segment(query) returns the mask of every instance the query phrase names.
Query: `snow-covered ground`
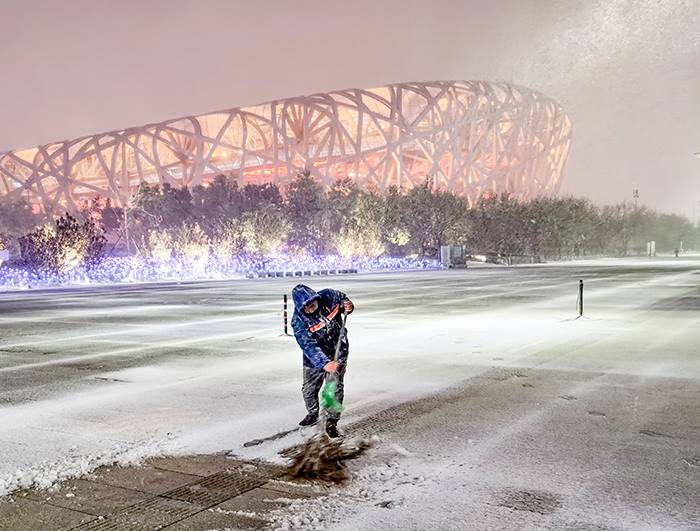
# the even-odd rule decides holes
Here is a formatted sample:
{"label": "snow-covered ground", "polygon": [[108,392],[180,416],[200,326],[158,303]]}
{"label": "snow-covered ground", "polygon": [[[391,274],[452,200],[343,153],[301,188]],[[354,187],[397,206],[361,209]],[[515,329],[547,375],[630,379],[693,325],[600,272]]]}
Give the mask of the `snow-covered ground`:
{"label": "snow-covered ground", "polygon": [[[276,518],[280,526],[299,523],[314,513],[321,527],[363,529],[483,528],[569,526],[575,528],[692,528],[700,482],[696,459],[700,459],[700,361],[697,344],[700,325],[700,260],[661,258],[645,260],[610,260],[538,266],[492,267],[432,272],[368,274],[337,278],[281,279],[69,289],[0,294],[0,493],[34,482],[43,485],[113,460],[130,461],[152,454],[232,451],[243,456],[275,459],[277,449],[298,440],[298,436],[245,449],[242,443],[293,427],[304,413],[300,392],[302,358],[293,338],[282,336],[282,297],[300,279],[315,288],[332,287],[346,291],[358,308],[349,320],[351,355],[346,382],[346,411],[340,426],[400,403],[452,389],[465,390],[431,413],[402,423],[385,434],[347,491],[334,497],[300,503]],[[540,493],[553,515],[507,509],[526,488]],[[585,319],[575,320],[578,278],[585,279]]]}

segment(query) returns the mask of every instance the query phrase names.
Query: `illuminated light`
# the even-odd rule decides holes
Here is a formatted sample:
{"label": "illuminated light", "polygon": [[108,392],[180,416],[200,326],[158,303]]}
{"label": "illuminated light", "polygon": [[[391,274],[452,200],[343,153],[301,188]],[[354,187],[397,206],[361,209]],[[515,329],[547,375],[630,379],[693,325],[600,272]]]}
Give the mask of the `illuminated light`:
{"label": "illuminated light", "polygon": [[140,257],[107,257],[88,267],[76,264],[77,257],[71,255],[65,265],[72,268],[61,274],[48,271],[36,271],[13,267],[0,266],[0,288],[19,288],[62,285],[79,283],[92,284],[108,283],[153,282],[175,280],[229,279],[263,276],[268,273],[291,271],[354,270],[363,271],[440,269],[444,267],[434,260],[381,257],[377,258],[357,257],[345,259],[337,255],[293,255],[285,253],[278,253],[266,256],[252,255],[235,255],[224,261],[214,253],[206,257],[200,255],[190,259],[167,257],[165,252],[161,259],[151,259]]}

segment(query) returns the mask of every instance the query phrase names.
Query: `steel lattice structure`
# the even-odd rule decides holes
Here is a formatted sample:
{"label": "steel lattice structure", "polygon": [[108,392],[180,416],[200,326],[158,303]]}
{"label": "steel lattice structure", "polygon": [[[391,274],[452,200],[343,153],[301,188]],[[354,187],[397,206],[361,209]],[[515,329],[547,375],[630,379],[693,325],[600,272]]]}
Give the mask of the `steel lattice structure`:
{"label": "steel lattice structure", "polygon": [[80,202],[98,195],[122,206],[141,183],[169,183],[174,186],[204,185],[220,174],[233,175],[243,183],[272,181],[282,186],[304,169],[329,186],[338,178],[350,177],[360,186],[386,190],[391,184],[406,190],[431,176],[437,186],[467,197],[471,204],[485,193],[510,192],[523,199],[539,195],[551,195],[557,191],[571,141],[571,123],[559,104],[537,92],[507,84],[476,81],[438,81],[434,82],[395,84],[368,90],[354,89],[280,100],[248,108],[238,108],[4,153],[0,158],[0,195],[24,196],[49,215],[78,207]]}

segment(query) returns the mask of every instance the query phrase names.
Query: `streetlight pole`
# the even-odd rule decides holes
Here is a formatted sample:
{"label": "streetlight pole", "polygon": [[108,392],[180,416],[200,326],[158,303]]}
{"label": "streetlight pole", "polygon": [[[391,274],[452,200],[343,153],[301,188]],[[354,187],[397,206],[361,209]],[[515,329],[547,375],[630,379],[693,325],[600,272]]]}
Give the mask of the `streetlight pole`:
{"label": "streetlight pole", "polygon": [[638,212],[638,206],[639,190],[635,188],[632,195],[634,200],[634,211],[632,217],[632,234],[631,241],[633,246],[637,236]]}
{"label": "streetlight pole", "polygon": [[[700,200],[698,200],[698,211],[696,224],[700,229]],[[700,159],[700,152],[693,153],[696,158]]]}
{"label": "streetlight pole", "polygon": [[127,255],[128,257],[130,254],[130,247],[129,238],[128,225],[127,208],[127,204],[125,203],[123,207],[124,223],[124,232],[125,240]]}

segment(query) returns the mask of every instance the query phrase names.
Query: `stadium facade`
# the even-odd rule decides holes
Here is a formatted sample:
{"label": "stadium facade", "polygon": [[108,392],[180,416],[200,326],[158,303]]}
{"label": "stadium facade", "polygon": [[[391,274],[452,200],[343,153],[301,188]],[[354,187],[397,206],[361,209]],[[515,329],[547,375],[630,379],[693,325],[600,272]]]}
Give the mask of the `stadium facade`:
{"label": "stadium facade", "polygon": [[355,89],[285,99],[246,108],[237,108],[0,154],[0,195],[22,196],[48,215],[80,207],[81,202],[101,196],[117,207],[126,203],[141,183],[181,186],[205,185],[220,174],[234,176],[241,184],[271,182],[284,185],[305,169],[329,187],[339,178],[351,178],[361,187],[383,191],[393,185],[405,191],[431,177],[435,185],[466,197],[471,204],[484,194],[508,192],[523,199],[556,193],[571,143],[571,122],[560,105],[538,92],[508,84],[477,81],[440,81],[395,84],[367,90]]}

